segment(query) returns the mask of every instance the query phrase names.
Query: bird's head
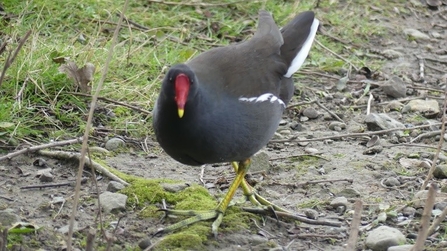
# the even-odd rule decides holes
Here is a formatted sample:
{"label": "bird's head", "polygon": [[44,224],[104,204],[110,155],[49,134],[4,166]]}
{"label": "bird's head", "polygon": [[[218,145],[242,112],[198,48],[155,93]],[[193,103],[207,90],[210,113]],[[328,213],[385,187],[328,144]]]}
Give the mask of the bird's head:
{"label": "bird's head", "polygon": [[173,95],[175,101],[177,105],[177,109],[179,118],[183,117],[185,110],[185,106],[188,100],[188,97],[192,89],[194,89],[194,83],[195,75],[189,67],[184,64],[180,64],[174,66],[170,69],[166,78],[167,82],[167,87]]}

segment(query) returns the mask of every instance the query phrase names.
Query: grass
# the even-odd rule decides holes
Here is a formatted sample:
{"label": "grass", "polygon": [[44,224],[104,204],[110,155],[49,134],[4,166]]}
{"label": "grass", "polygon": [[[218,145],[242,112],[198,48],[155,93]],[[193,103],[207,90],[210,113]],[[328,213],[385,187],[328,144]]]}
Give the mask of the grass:
{"label": "grass", "polygon": [[[93,84],[93,91],[100,76],[115,26],[124,1],[84,1],[64,0],[54,4],[44,0],[20,1],[5,0],[2,5],[10,17],[0,22],[0,40],[7,43],[7,50],[0,55],[0,61],[5,61],[8,53],[16,47],[19,39],[30,29],[32,34],[7,72],[0,90],[0,141],[14,145],[26,140],[44,142],[74,137],[83,131],[90,99],[72,94],[78,89],[67,76],[59,72],[60,64],[53,59],[63,57],[75,61],[79,67],[91,62],[96,68]],[[251,35],[255,29],[258,9],[266,9],[272,12],[279,25],[284,24],[301,10],[313,9],[313,2],[273,1],[240,3],[223,6],[200,8],[188,6],[140,2],[132,2],[126,15],[129,20],[148,28],[144,30],[126,26],[120,31],[119,40],[101,96],[137,106],[150,111],[153,107],[163,75],[170,65],[185,61],[206,49],[243,40]],[[384,29],[370,22],[367,15],[359,15],[365,11],[372,11],[367,5],[355,4],[350,0],[345,4],[331,4],[324,1],[316,12],[318,17],[334,36],[353,44],[360,44],[370,37],[382,37],[385,33]],[[100,102],[94,126],[102,126],[110,136],[116,134],[140,138],[152,134],[150,117],[125,107],[105,102]],[[335,72],[342,68],[349,68],[348,63],[330,54],[320,46],[315,45],[305,68]],[[380,61],[372,61],[353,52],[361,49],[348,47],[325,36],[318,35],[317,39],[325,46],[358,66],[380,67]]]}

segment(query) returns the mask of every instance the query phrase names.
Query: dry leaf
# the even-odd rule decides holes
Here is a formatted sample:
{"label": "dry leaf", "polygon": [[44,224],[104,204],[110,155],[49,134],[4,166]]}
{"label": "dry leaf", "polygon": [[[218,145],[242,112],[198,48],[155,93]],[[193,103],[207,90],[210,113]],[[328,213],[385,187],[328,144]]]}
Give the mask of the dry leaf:
{"label": "dry leaf", "polygon": [[95,71],[95,67],[94,65],[90,63],[86,63],[83,67],[79,69],[75,62],[71,61],[68,61],[67,63],[60,66],[58,70],[62,73],[68,74],[66,75],[71,78],[80,89],[82,93],[89,93],[91,92],[91,88],[90,83],[93,79],[93,75]]}

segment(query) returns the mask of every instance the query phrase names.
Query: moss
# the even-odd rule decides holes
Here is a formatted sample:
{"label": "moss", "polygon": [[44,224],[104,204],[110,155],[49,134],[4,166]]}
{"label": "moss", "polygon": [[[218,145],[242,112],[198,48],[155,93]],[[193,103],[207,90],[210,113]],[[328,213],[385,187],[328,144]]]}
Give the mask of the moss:
{"label": "moss", "polygon": [[221,226],[220,231],[226,233],[236,232],[243,229],[249,229],[249,226],[251,222],[251,219],[255,219],[259,221],[260,217],[254,214],[243,211],[241,208],[237,207],[229,207],[222,222]]}

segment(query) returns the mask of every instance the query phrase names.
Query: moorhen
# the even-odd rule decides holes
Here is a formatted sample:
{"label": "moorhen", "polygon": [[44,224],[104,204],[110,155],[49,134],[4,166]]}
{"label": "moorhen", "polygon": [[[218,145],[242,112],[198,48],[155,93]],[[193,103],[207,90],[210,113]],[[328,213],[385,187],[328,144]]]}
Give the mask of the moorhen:
{"label": "moorhen", "polygon": [[260,10],[257,30],[252,38],[243,42],[209,50],[199,55],[188,62],[172,66],[163,80],[160,93],[153,111],[153,126],[157,140],[166,153],[176,160],[187,165],[199,165],[224,162],[231,162],[236,172],[236,176],[227,193],[215,210],[203,212],[164,210],[168,213],[191,216],[192,217],[162,229],[158,232],[169,232],[201,220],[215,219],[211,230],[216,234],[224,213],[239,186],[243,189],[245,195],[256,205],[267,205],[279,210],[286,211],[272,204],[257,194],[244,178],[250,165],[250,158],[269,142],[277,129],[284,110],[293,95],[294,87],[292,76],[302,65],[309,52],[319,25],[319,22],[311,11],[304,12],[296,16],[293,20],[280,30],[275,23],[270,13]]}

